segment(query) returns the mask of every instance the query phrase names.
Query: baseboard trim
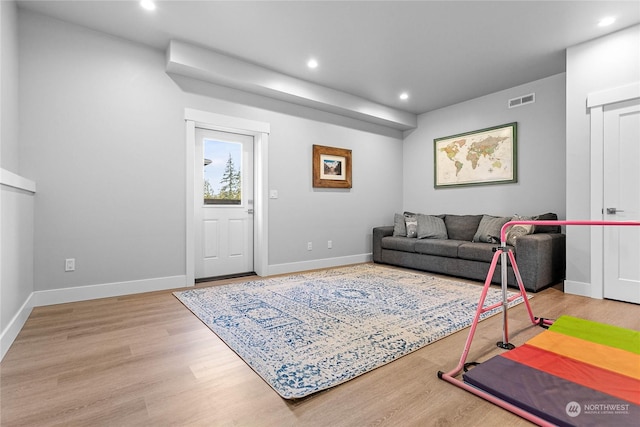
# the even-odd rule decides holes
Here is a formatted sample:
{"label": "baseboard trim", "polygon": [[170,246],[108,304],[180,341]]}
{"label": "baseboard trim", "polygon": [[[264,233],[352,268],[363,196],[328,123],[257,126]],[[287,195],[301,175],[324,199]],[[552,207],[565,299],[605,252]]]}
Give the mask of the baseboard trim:
{"label": "baseboard trim", "polygon": [[564,285],[564,292],[568,294],[583,296],[588,297],[592,297],[592,286],[590,283],[580,282],[565,280]]}
{"label": "baseboard trim", "polygon": [[5,329],[0,333],[0,362],[2,360],[24,326],[34,306],[34,295],[32,292],[11,320]]}
{"label": "baseboard trim", "polygon": [[179,288],[186,286],[186,275],[164,277],[103,284],[39,291],[34,291],[34,306],[42,306],[104,298],[148,292]]}
{"label": "baseboard trim", "polygon": [[320,259],[291,263],[268,265],[268,275],[284,274],[310,270],[335,267],[372,261],[372,253],[364,254],[340,257]]}

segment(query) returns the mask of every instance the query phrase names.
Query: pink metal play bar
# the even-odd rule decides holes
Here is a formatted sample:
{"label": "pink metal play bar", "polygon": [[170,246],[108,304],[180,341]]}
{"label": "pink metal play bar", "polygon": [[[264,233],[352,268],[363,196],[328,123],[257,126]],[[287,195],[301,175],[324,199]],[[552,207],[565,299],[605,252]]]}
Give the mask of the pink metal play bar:
{"label": "pink metal play bar", "polygon": [[[438,371],[438,377],[454,385],[472,393],[523,418],[541,426],[553,426],[555,425],[489,393],[471,386],[456,378],[465,367],[466,361],[481,314],[502,306],[503,320],[503,340],[497,343],[498,347],[505,349],[511,349],[515,347],[508,342],[508,321],[507,314],[508,304],[517,298],[522,297],[532,325],[549,326],[554,322],[548,319],[534,317],[526,293],[522,279],[518,269],[514,254],[506,245],[506,232],[509,227],[515,225],[566,225],[597,226],[640,226],[640,222],[634,221],[589,221],[585,220],[573,221],[529,221],[508,221],[501,229],[500,237],[501,243],[500,247],[496,248],[482,291],[475,316],[468,335],[461,358],[457,366],[449,372]],[[484,304],[499,257],[501,264],[501,279],[502,301],[486,307]],[[520,291],[508,298],[507,293],[507,257],[511,265]]]}

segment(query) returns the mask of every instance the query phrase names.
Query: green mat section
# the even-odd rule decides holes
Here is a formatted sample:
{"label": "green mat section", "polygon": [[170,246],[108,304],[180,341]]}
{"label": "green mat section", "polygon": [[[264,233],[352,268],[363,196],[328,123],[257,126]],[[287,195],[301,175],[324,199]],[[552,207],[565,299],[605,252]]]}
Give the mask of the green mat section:
{"label": "green mat section", "polygon": [[592,342],[628,351],[636,354],[640,354],[640,332],[629,329],[623,328],[564,315],[557,319],[549,329],[553,331]]}

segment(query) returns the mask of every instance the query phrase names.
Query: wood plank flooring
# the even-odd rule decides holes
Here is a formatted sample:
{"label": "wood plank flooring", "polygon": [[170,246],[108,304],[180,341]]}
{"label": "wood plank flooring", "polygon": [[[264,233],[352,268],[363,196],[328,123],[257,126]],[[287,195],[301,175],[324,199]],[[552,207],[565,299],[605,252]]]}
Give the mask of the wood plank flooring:
{"label": "wood plank flooring", "polygon": [[[191,426],[492,426],[496,425],[527,426],[528,422],[437,378],[437,370],[448,371],[457,365],[468,333],[466,329],[344,384],[298,401],[284,401],[231,350],[168,291],[158,292],[35,308],[16,340],[0,365],[0,426],[38,426],[61,425],[86,426]],[[564,294],[559,286],[537,293],[531,302],[535,315],[552,318],[566,314],[640,330],[639,305],[606,300],[599,300]],[[500,315],[480,323],[468,361],[485,359],[501,352],[494,344],[502,339]],[[523,304],[509,311],[511,342],[517,346],[542,330],[529,324]]]}

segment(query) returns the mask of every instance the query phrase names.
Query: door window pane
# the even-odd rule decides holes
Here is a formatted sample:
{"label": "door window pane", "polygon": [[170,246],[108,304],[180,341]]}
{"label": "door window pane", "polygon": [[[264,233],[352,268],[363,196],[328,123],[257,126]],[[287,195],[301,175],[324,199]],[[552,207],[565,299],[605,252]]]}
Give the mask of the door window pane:
{"label": "door window pane", "polygon": [[242,144],[233,142],[226,142],[205,138],[203,142],[204,154],[204,205],[238,205],[242,204]]}

